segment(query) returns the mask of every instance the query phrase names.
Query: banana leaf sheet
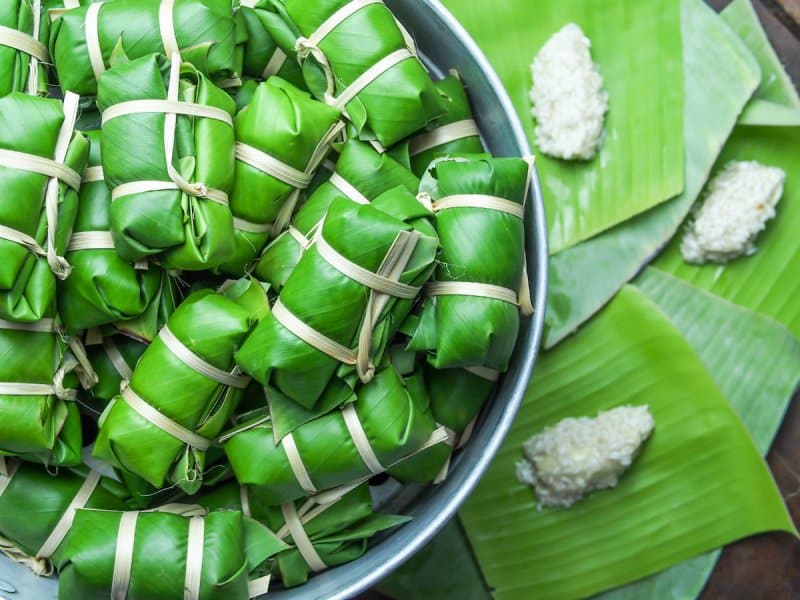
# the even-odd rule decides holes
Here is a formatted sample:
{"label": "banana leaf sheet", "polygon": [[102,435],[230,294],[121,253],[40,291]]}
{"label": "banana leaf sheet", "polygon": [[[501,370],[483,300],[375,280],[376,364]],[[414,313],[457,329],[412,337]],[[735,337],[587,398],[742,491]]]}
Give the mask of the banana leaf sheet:
{"label": "banana leaf sheet", "polygon": [[[278,537],[287,542],[287,548],[276,555],[272,563],[273,574],[279,575],[284,586],[291,587],[305,583],[315,567],[325,569],[347,563],[360,557],[366,552],[369,539],[376,533],[407,522],[409,517],[373,513],[373,505],[368,484],[364,483],[344,494],[320,501],[312,498],[293,501],[284,506],[271,506],[262,496],[260,488],[227,484],[196,499],[197,503],[212,510],[239,510],[270,528]],[[310,560],[315,566],[308,565],[303,554],[293,542],[291,531],[286,525],[285,510],[291,508],[314,549]],[[315,558],[320,560],[321,564],[315,563]]]}
{"label": "banana leaf sheet", "polygon": [[[536,149],[535,124],[530,114],[531,61],[548,38],[570,22],[576,22],[591,41],[591,57],[599,66],[609,98],[609,109],[604,122],[604,135],[597,155],[591,161],[564,161],[539,154],[537,159],[548,223],[549,253],[555,254],[612,227],[679,194],[684,186],[683,86],[680,1],[662,0],[643,2],[628,0],[552,0],[537,3],[535,11],[528,0],[507,0],[502,3],[444,0],[445,4],[481,47],[508,91],[533,148]],[[714,44],[710,35],[705,44]]]}
{"label": "banana leaf sheet", "polygon": [[[269,418],[260,418],[230,431],[221,438],[226,455],[240,484],[255,487],[263,501],[271,506],[302,498],[307,495],[366,479],[419,451],[433,440],[435,425],[430,413],[421,378],[411,377],[404,381],[391,365],[378,372],[372,381],[359,387],[357,400],[340,411],[334,411],[298,427],[294,432],[276,441]],[[367,448],[355,439],[366,439]]]}
{"label": "banana leaf sheet", "polygon": [[408,148],[412,170],[418,177],[422,176],[433,159],[450,154],[463,154],[480,153],[484,151],[477,126],[474,120],[467,92],[457,72],[452,73],[435,84],[442,97],[445,112],[427,130],[410,138]]}
{"label": "banana leaf sheet", "polygon": [[[657,269],[650,267],[637,277],[635,284],[681,332],[704,363],[722,392],[741,418],[761,454],[766,455],[782,421],[783,417],[800,380],[800,341],[778,323],[699,289]],[[632,600],[648,597],[696,598],[702,590],[722,551],[718,550],[691,559],[655,575],[603,594],[603,600]]]}
{"label": "banana leaf sheet", "polygon": [[[540,357],[533,383],[512,429],[489,471],[461,510],[461,517],[486,579],[498,599],[534,594],[542,598],[587,596],[639,578],[708,550],[761,531],[778,530],[796,532],[767,467],[747,431],[688,342],[648,298],[632,286],[626,286],[605,310],[572,338]],[[566,417],[589,415],[623,404],[647,404],[656,421],[654,433],[617,487],[592,494],[569,509],[537,511],[534,494],[515,480],[514,467],[522,442],[535,432]]]}
{"label": "banana leaf sheet", "polygon": [[[55,316],[56,279],[68,277],[70,268],[63,257],[77,209],[80,174],[84,170],[88,153],[88,142],[84,136],[73,131],[77,107],[77,97],[69,95],[65,104],[58,100],[35,97],[15,92],[0,99],[0,188],[7,200],[0,209],[0,318],[16,321],[32,322]],[[31,161],[38,163],[41,158],[50,161],[48,169],[58,169],[59,177],[50,177],[34,170]]]}
{"label": "banana leaf sheet", "polygon": [[443,113],[443,104],[430,75],[417,57],[415,43],[388,8],[380,2],[360,6],[346,0],[286,0],[285,3],[275,3],[288,28],[294,33],[296,48],[308,89],[318,98],[342,110],[354,126],[361,139],[374,139],[387,148],[424,127]]}
{"label": "banana leaf sheet", "polygon": [[[484,155],[467,157],[449,157],[437,161],[430,167],[420,189],[430,194],[436,214],[436,226],[442,247],[434,278],[436,282],[430,285],[418,328],[409,345],[410,350],[429,351],[429,361],[437,368],[482,367],[505,372],[516,341],[519,327],[519,308],[516,295],[520,289],[524,260],[524,232],[522,211],[528,191],[531,164],[522,158],[494,158]],[[491,240],[491,251],[485,244]]]}
{"label": "banana leaf sheet", "polygon": [[366,204],[394,187],[402,186],[415,195],[419,187],[419,179],[405,166],[388,154],[377,152],[370,144],[356,140],[349,140],[344,145],[330,177],[315,188],[308,198],[292,219],[290,230],[280,234],[268,245],[256,264],[254,273],[261,281],[269,282],[273,290],[280,291],[300,259],[304,246],[309,243],[314,231],[319,227],[327,211],[336,198],[342,198]]}
{"label": "banana leaf sheet", "polygon": [[248,586],[251,571],[268,556],[282,549],[284,545],[264,527],[243,517],[239,511],[220,511],[204,514],[198,507],[187,507],[188,514],[174,514],[170,512],[124,512],[83,509],[76,512],[72,528],[59,553],[59,598],[63,600],[78,598],[94,600],[122,597],[167,600],[182,597],[189,599],[246,600],[250,597]]}
{"label": "banana leaf sheet", "polygon": [[47,91],[47,81],[49,57],[47,46],[49,23],[44,16],[41,0],[1,0],[0,5],[0,27],[6,30],[0,30],[0,98],[14,91],[37,95],[45,95]]}
{"label": "banana leaf sheet", "polygon": [[118,321],[140,317],[157,297],[161,286],[162,270],[154,264],[133,265],[118,256],[114,248],[110,230],[111,193],[105,183],[102,173],[99,130],[86,133],[90,143],[88,167],[84,173],[79,194],[78,209],[66,257],[73,268],[68,278],[58,283],[58,310],[67,331],[72,333]]}
{"label": "banana leaf sheet", "polygon": [[795,300],[800,290],[800,250],[797,245],[796,231],[800,223],[800,181],[797,176],[797,166],[800,155],[798,144],[800,137],[800,127],[752,126],[739,124],[726,144],[714,169],[715,173],[732,160],[754,160],[766,165],[782,168],[787,174],[783,195],[776,209],[777,214],[758,237],[756,254],[722,265],[696,266],[685,264],[680,252],[680,236],[676,237],[653,265],[681,279],[744,307],[754,310],[783,324],[796,336],[800,336],[800,307]]}
{"label": "banana leaf sheet", "polygon": [[244,279],[221,294],[208,290],[201,290],[189,296],[170,317],[167,325],[143,353],[135,367],[130,381],[108,405],[100,419],[100,428],[93,452],[95,456],[141,478],[156,488],[164,487],[165,482],[176,484],[187,493],[196,493],[203,480],[207,450],[236,407],[249,378],[239,375],[232,356],[260,316],[268,309],[266,293],[259,284]]}
{"label": "banana leaf sheet", "polygon": [[261,251],[271,234],[277,234],[287,225],[298,203],[301,191],[309,186],[316,170],[327,155],[331,143],[341,130],[340,111],[315,100],[280,77],[273,77],[257,87],[249,104],[238,113],[235,120],[236,156],[233,187],[230,204],[234,219],[236,247],[234,258],[223,265],[222,270],[234,275],[242,275]]}
{"label": "banana leaf sheet", "polygon": [[95,96],[98,92],[98,80],[119,55],[123,55],[130,59],[137,59],[153,53],[169,55],[180,53],[182,60],[192,64],[213,80],[218,81],[237,77],[242,71],[242,44],[246,35],[245,30],[238,31],[233,17],[230,0],[172,0],[165,5],[159,0],[123,0],[89,4],[63,12],[52,24],[49,41],[49,48],[62,90],[69,90],[84,96]]}
{"label": "banana leaf sheet", "polygon": [[788,175],[776,219],[769,223],[758,239],[759,250],[754,256],[746,257],[723,266],[692,267],[683,263],[678,246],[681,240],[677,237],[655,264],[658,268],[742,306],[757,311],[782,323],[796,336],[800,335],[800,312],[789,299],[796,295],[797,289],[791,269],[795,263],[794,232],[799,213],[795,206],[800,189],[793,174],[798,155],[796,140],[800,132],[800,120],[789,121],[787,126],[781,126],[781,117],[788,112],[800,118],[800,97],[771,46],[767,37],[749,0],[736,0],[723,11],[722,17],[745,43],[761,68],[762,80],[722,152],[714,168],[715,172],[732,160],[753,160],[784,169]]}
{"label": "banana leaf sheet", "polygon": [[745,45],[715,12],[699,0],[681,0],[681,11],[685,89],[684,134],[686,142],[685,187],[683,193],[664,204],[583,243],[551,257],[545,347],[552,347],[575,330],[613,297],[620,287],[635,276],[672,237],[696,200],[738,116],[760,82],[760,68]]}
{"label": "banana leaf sheet", "polygon": [[46,572],[50,569],[46,561],[52,556],[57,557],[57,551],[67,532],[76,508],[93,508],[107,510],[124,510],[128,505],[128,491],[118,483],[84,467],[73,469],[61,469],[56,473],[51,473],[39,466],[5,460],[6,473],[0,475],[0,534],[5,540],[0,543],[0,550],[12,558]]}
{"label": "banana leaf sheet", "polygon": [[[340,198],[334,200],[314,241],[304,253],[282,290],[272,312],[262,320],[237,354],[236,359],[243,370],[264,385],[269,385],[291,400],[308,409],[313,409],[334,376],[348,380],[354,386],[356,375],[363,381],[369,381],[391,338],[410,311],[422,285],[427,281],[433,270],[439,242],[432,224],[432,213],[404,188],[398,187],[384,193],[371,204],[363,205]],[[368,279],[365,271],[380,278],[378,282]]]}
{"label": "banana leaf sheet", "polygon": [[[233,224],[228,198],[233,183],[234,159],[233,100],[189,63],[170,62],[157,55],[150,55],[117,65],[103,74],[99,82],[97,102],[103,116],[101,143],[104,174],[112,194],[111,229],[116,250],[123,259],[133,262],[152,255],[160,255],[159,260],[167,269],[206,270],[218,266],[231,258],[234,251]],[[179,101],[183,114],[176,116],[161,102],[155,112],[138,112],[136,101]]]}
{"label": "banana leaf sheet", "polygon": [[[783,327],[770,319],[733,304],[651,267],[636,278],[635,285],[654,305],[653,309],[669,319],[695,351],[720,389],[742,420],[761,454],[766,454],[800,378],[800,342]],[[471,598],[487,599],[491,597],[469,543],[459,524],[454,520],[429,546],[380,585],[381,591],[397,598],[407,599],[451,596],[455,593]],[[654,575],[596,596],[605,600],[637,600],[641,598],[670,598],[690,600],[699,595],[719,555],[718,550],[691,559]],[[450,573],[455,569],[459,574],[435,578],[419,576],[420,569]]]}

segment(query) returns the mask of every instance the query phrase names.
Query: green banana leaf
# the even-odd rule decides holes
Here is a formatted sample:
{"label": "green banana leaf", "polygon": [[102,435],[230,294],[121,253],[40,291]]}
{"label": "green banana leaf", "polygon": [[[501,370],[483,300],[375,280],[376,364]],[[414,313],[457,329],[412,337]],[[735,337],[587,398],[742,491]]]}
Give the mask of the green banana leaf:
{"label": "green banana leaf", "polygon": [[186,289],[181,287],[181,281],[178,277],[174,277],[167,271],[162,269],[160,286],[156,296],[142,315],[136,318],[114,323],[112,327],[115,331],[147,343],[153,340],[175,310],[181,300],[188,295]]}
{"label": "green banana leaf", "polygon": [[[363,555],[366,551],[369,538],[377,532],[402,524],[410,520],[406,517],[374,513],[369,486],[365,483],[346,493],[322,504],[312,499],[303,499],[294,502],[298,517],[314,548],[326,566],[331,567],[347,563]],[[283,540],[290,540],[291,536],[285,525],[285,519],[281,507],[271,506],[262,496],[260,488],[241,487],[235,484],[227,484],[195,499],[197,503],[212,510],[242,510],[242,499],[246,496],[251,517],[284,536]],[[311,569],[297,549],[287,543],[286,549],[277,555],[273,564],[273,572],[279,575],[284,586],[292,587],[306,582]]]}
{"label": "green banana leaf", "polygon": [[495,383],[481,376],[464,369],[436,369],[427,364],[424,368],[424,374],[427,392],[430,398],[432,413],[436,422],[449,428],[458,433],[462,432],[469,427],[482,407],[490,397],[495,388]]}
{"label": "green banana leaf", "polygon": [[[56,466],[74,467],[80,465],[83,461],[82,452],[84,444],[84,434],[80,411],[77,402],[67,402],[67,414],[64,424],[59,432],[52,450],[31,454],[18,454],[22,460],[42,464],[49,467]],[[70,384],[72,389],[76,389],[78,385],[77,381]]]}
{"label": "green banana leaf", "polygon": [[680,193],[684,186],[684,144],[682,130],[684,98],[681,62],[680,3],[673,0],[654,0],[643,2],[632,0],[555,0],[537,3],[534,10],[528,0],[513,0],[497,3],[468,0],[443,0],[445,4],[472,35],[489,59],[506,87],[531,142],[535,147],[534,124],[530,114],[529,90],[531,86],[530,65],[535,55],[548,38],[570,22],[576,22],[590,39],[593,60],[599,65],[609,97],[609,111],[606,117],[604,138],[598,154],[592,161],[565,162],[542,155],[537,156],[537,165],[542,185],[549,228],[548,242],[552,255],[604,231]]}
{"label": "green banana leaf", "polygon": [[[605,310],[573,338],[540,357],[532,386],[510,433],[489,470],[461,511],[462,520],[488,583],[497,598],[535,595],[540,598],[585,596],[648,575],[697,554],[759,531],[778,530],[796,533],[769,472],[751,438],[688,343],[649,299],[632,286],[625,287]],[[569,509],[537,511],[533,493],[514,479],[514,463],[523,441],[542,428],[569,416],[592,415],[601,410],[630,403],[649,405],[657,427],[635,463],[616,488],[595,493]]]}
{"label": "green banana leaf", "polygon": [[[0,236],[0,254],[4,258],[0,263],[0,318],[30,322],[55,316],[56,279],[47,260],[23,245]],[[62,129],[69,134],[69,117],[65,116],[62,101],[25,95],[16,92],[0,98],[0,149],[20,152],[51,160],[56,156],[57,140]],[[4,202],[0,210],[0,224],[33,238],[40,249],[47,245],[48,221],[45,209],[45,193],[49,179],[44,175],[0,165],[0,186],[9,201]],[[57,186],[58,194],[58,218],[54,226],[56,255],[64,255],[77,208],[77,191],[65,183],[59,181]],[[78,174],[84,171],[88,153],[88,143],[82,134],[73,133],[63,163]]]}
{"label": "green banana leaf", "polygon": [[720,151],[731,131],[742,108],[760,83],[759,67],[745,46],[721,18],[699,0],[681,0],[685,101],[684,133],[686,141],[685,188],[683,193],[664,204],[579,245],[551,257],[547,315],[546,347],[551,347],[573,332],[597,311],[661,249],[676,231],[698,196]]}
{"label": "green banana leaf", "polygon": [[[415,195],[419,187],[419,179],[406,167],[389,155],[378,153],[370,144],[350,139],[342,148],[334,172],[367,200],[372,201],[385,192],[398,186],[402,186]],[[256,264],[254,273],[259,279],[270,283],[273,290],[280,291],[300,259],[303,249],[302,242],[288,232],[283,232],[268,245]],[[310,238],[310,232],[319,226],[326,213],[336,197],[360,201],[338,187],[329,179],[317,186],[293,218],[291,225],[303,236]]]}
{"label": "green banana leaf", "polygon": [[[381,465],[388,467],[417,452],[428,442],[434,430],[434,424],[424,397],[411,392],[418,387],[413,380],[407,384],[391,365],[379,371],[372,381],[360,387],[354,408],[368,441]],[[265,503],[272,505],[299,499],[307,495],[294,473],[285,449],[286,437],[277,443],[269,419],[261,418],[236,428],[222,437],[224,449],[239,484],[260,487],[258,493]],[[366,479],[372,474],[364,462],[350,434],[341,411],[335,411],[306,423],[291,434],[299,456],[315,489],[324,490]]]}
{"label": "green banana leaf", "polygon": [[[424,304],[419,326],[409,345],[409,349],[430,351],[429,360],[436,368],[471,367],[481,366],[505,372],[516,342],[519,326],[519,308],[516,303],[489,296],[484,293],[468,296],[456,290],[452,295],[429,296]],[[437,230],[442,248],[434,278],[438,282],[449,282],[487,284],[508,290],[515,299],[521,283],[524,261],[524,230],[522,217],[499,209],[469,206],[457,206],[435,209]],[[494,158],[484,155],[475,155],[468,158],[444,158],[431,165],[420,189],[437,202],[447,201],[451,197],[486,195],[506,200],[511,205],[523,206],[528,192],[530,164],[521,158]],[[488,251],[482,240],[491,240],[492,249]]]}
{"label": "green banana leaf", "polygon": [[315,100],[283,79],[273,77],[257,87],[249,104],[237,114],[235,121],[237,151],[261,152],[299,172],[289,177],[278,178],[274,171],[264,171],[237,154],[230,205],[234,218],[234,228],[236,247],[234,258],[220,267],[224,272],[241,276],[261,251],[272,233],[282,230],[289,221],[299,198],[300,190],[310,184],[314,173],[325,157],[338,130],[339,111]]}
{"label": "green banana leaf", "polygon": [[[800,153],[797,142],[800,137],[800,125],[781,127],[769,123],[769,113],[783,114],[784,109],[800,110],[800,98],[771,48],[749,2],[740,0],[730,5],[723,15],[747,44],[759,61],[765,76],[756,94],[758,100],[772,103],[769,108],[762,103],[763,112],[757,124],[751,125],[739,124],[726,144],[714,168],[715,173],[732,160],[755,160],[761,163],[782,168],[787,174],[783,195],[777,210],[777,217],[769,223],[758,239],[756,254],[724,265],[691,266],[683,262],[679,247],[681,239],[678,235],[653,265],[698,287],[772,318],[786,326],[795,336],[800,336],[800,307],[792,301],[800,289],[797,276],[792,270],[800,257],[795,241],[795,231],[800,221],[800,207],[796,206],[800,195],[800,182],[795,175]],[[756,121],[750,113],[750,122]]]}
{"label": "green banana leaf", "polygon": [[[317,42],[307,41],[308,53],[298,53],[308,89],[317,97],[342,108],[362,139],[375,139],[386,148],[421,129],[443,113],[443,105],[432,79],[416,55],[415,42],[400,25],[387,7],[381,4],[370,4],[359,8]],[[278,11],[300,44],[313,35],[321,25],[347,4],[347,0],[287,0]],[[405,57],[391,62],[366,81],[364,87],[348,88],[383,60],[405,50]],[[357,92],[351,100],[340,98],[351,91]],[[326,65],[319,61],[323,56]]]}
{"label": "green banana leaf", "polygon": [[[222,600],[248,600],[248,577],[253,567],[282,547],[265,528],[247,523],[240,512],[218,511],[202,516],[202,542],[196,550],[200,558],[199,595],[193,597],[185,585],[189,548],[191,517],[165,512],[141,512],[136,516],[133,544],[130,557],[131,566],[127,597],[169,600],[183,596]],[[82,509],[76,512],[74,523],[59,553],[59,598],[63,600],[78,598],[89,600],[108,599],[111,595],[116,560],[124,560],[123,556],[117,557],[118,534],[125,512]]]}
{"label": "green banana leaf", "polygon": [[149,344],[142,341],[123,334],[105,336],[95,344],[85,344],[88,357],[93,369],[98,376],[98,383],[90,389],[91,398],[95,401],[92,406],[99,414],[112,399],[120,393],[120,386],[123,381],[129,379],[139,359]]}
{"label": "green banana leaf", "polygon": [[411,166],[413,171],[418,177],[422,176],[433,159],[450,154],[458,154],[481,153],[484,149],[479,134],[475,133],[462,137],[463,133],[444,135],[442,127],[471,121],[474,126],[473,116],[466,90],[457,72],[453,73],[436,83],[445,108],[444,114],[431,125],[427,131],[416,135],[409,140],[409,147]]}
{"label": "green banana leaf", "polygon": [[66,389],[63,380],[65,370],[60,368],[66,345],[54,329],[51,321],[42,321],[35,323],[22,325],[9,322],[0,323],[0,346],[4,359],[0,367],[0,379],[5,387],[22,385],[23,389],[8,389],[0,397],[0,412],[4,417],[0,422],[0,454],[26,454],[52,451],[60,434],[66,423],[68,414],[67,400],[74,399],[75,391]]}
{"label": "green banana leaf", "polygon": [[[165,268],[195,270],[214,268],[232,257],[234,251],[233,224],[227,197],[233,185],[234,137],[232,118],[235,108],[234,101],[190,64],[173,65],[155,54],[114,66],[100,77],[97,105],[103,111],[125,102],[148,99],[168,99],[168,81],[179,77],[178,100],[216,109],[219,113],[230,115],[230,122],[209,118],[178,116],[174,141],[178,161],[171,160],[177,175],[203,189],[190,193],[178,189],[167,169],[165,154],[165,132],[167,117],[162,113],[135,113],[104,120],[102,128],[102,160],[106,181],[113,194],[117,186],[138,182],[165,182],[164,190],[127,193],[113,200],[110,213],[112,234],[117,251],[122,258],[132,262],[151,255],[162,254],[161,261]],[[224,203],[199,195],[215,190],[226,198]]]}
{"label": "green banana leaf", "polygon": [[432,599],[491,600],[491,593],[483,578],[476,560],[471,550],[459,520],[455,518],[446,524],[433,540],[420,550],[402,566],[379,583],[377,589],[383,594],[395,600]]}
{"label": "green banana leaf", "polygon": [[[14,91],[37,95],[47,95],[47,60],[45,62],[9,45],[0,44],[0,98]],[[47,58],[47,45],[49,22],[43,13],[40,0],[1,0],[0,5],[0,26],[23,33],[42,44],[40,58]]]}
{"label": "green banana leaf", "polygon": [[247,382],[246,378],[236,377],[235,388],[223,383],[220,374],[213,379],[188,363],[186,357],[177,355],[176,343],[167,343],[169,332],[189,351],[208,365],[236,376],[233,355],[260,316],[268,309],[266,293],[259,284],[243,280],[241,284],[228,288],[223,296],[206,289],[190,295],[170,317],[168,325],[142,354],[135,368],[128,388],[110,402],[100,419],[100,429],[92,452],[95,456],[141,478],[157,488],[164,487],[165,482],[176,484],[187,493],[195,493],[202,483],[206,460],[205,449],[185,442],[158,426],[136,409],[130,396],[131,392],[169,419],[205,439],[211,440],[218,434],[235,408]]}
{"label": "green banana leaf", "polygon": [[[635,280],[635,284],[681,332],[706,366],[720,389],[741,418],[762,455],[766,455],[800,379],[800,342],[783,327],[771,320],[736,306],[653,268],[648,268]],[[715,551],[691,559],[655,575],[601,595],[602,600],[631,600],[668,597],[690,600],[698,597],[717,561],[720,551]]]}
{"label": "green banana leaf", "polygon": [[[305,84],[300,66],[297,62],[294,48],[289,49],[288,44],[293,44],[293,40],[280,45],[277,40],[285,41],[286,37],[286,26],[271,0],[256,0],[246,4],[242,2],[238,12],[242,19],[247,33],[247,40],[244,45],[243,72],[247,76],[259,79],[267,79],[271,76],[276,75],[303,89]],[[290,31],[287,36],[292,37]]]}
{"label": "green banana leaf", "polygon": [[[654,303],[653,311],[667,317],[691,345],[728,401],[740,416],[762,456],[767,452],[800,377],[800,343],[784,328],[775,322],[698,289],[654,268],[647,268],[635,281],[636,287]],[[394,597],[406,599],[434,597],[453,597],[457,594],[489,599],[490,593],[481,582],[482,575],[468,541],[455,519],[428,547],[379,586],[382,591]],[[690,600],[698,596],[719,556],[719,550],[690,559],[658,574],[599,595],[604,600],[637,600],[641,598],[669,598]],[[455,568],[459,575],[440,578],[421,577],[418,571],[425,568],[448,574]],[[453,395],[466,398],[466,393]]]}
{"label": "green banana leaf", "polygon": [[794,300],[800,290],[800,274],[796,270],[800,262],[800,250],[797,246],[795,233],[800,222],[800,180],[795,176],[800,153],[797,142],[800,137],[800,127],[744,126],[739,125],[734,131],[715,166],[715,173],[731,160],[755,160],[767,165],[779,167],[785,170],[787,175],[783,196],[777,208],[777,215],[760,235],[757,242],[758,250],[754,255],[722,265],[692,266],[684,263],[679,248],[681,235],[677,237],[654,263],[658,268],[692,284],[740,305],[770,317],[783,324],[796,336],[800,336],[800,307]]}
{"label": "green banana leaf", "polygon": [[[85,467],[74,469],[61,469],[54,475],[38,465],[16,464],[9,463],[9,477],[0,476],[4,489],[0,497],[0,534],[12,542],[16,548],[28,557],[41,556],[40,551],[83,485],[90,471]],[[83,507],[110,510],[124,510],[128,505],[128,494],[124,487],[109,478],[101,477],[91,490]],[[52,554],[55,548],[50,548]]]}
{"label": "green banana leaf", "polygon": [[[373,273],[391,273],[384,269],[391,263],[395,281],[418,288],[428,280],[433,270],[438,248],[438,238],[431,222],[433,214],[402,186],[384,193],[369,206],[338,198],[332,202],[319,231],[319,236],[305,252],[280,293],[279,302],[297,319],[346,349],[358,348],[358,357],[371,365],[358,364],[358,377],[368,382],[373,364],[378,364],[389,340],[412,308],[414,297],[394,297],[378,293],[346,275],[325,258],[320,248],[323,242],[347,261]],[[335,375],[355,384],[355,359],[345,363],[299,337],[276,316],[274,311],[262,320],[236,355],[236,360],[245,372],[307,409],[313,409]]]}
{"label": "green banana leaf", "polygon": [[790,78],[784,69],[765,32],[750,0],[734,0],[720,13],[723,19],[746,45],[758,63],[762,73],[762,81],[754,94],[754,98],[787,107],[796,109],[800,108],[800,99]]}
{"label": "green banana leaf", "polygon": [[[112,240],[93,240],[88,236],[98,236],[96,232],[110,236],[109,214],[111,203],[110,191],[102,178],[98,180],[93,178],[81,184],[76,219],[66,257],[73,269],[68,278],[58,282],[58,310],[67,331],[72,334],[93,327],[141,316],[157,296],[161,285],[162,271],[155,265],[146,265],[143,269],[125,262],[109,244]],[[101,168],[100,131],[87,132],[90,143],[88,167]]]}
{"label": "green banana leaf", "polygon": [[[190,63],[214,80],[222,80],[237,77],[242,71],[242,45],[246,32],[236,30],[230,0],[176,0],[172,13],[174,40],[183,60]],[[103,4],[96,16],[97,45],[103,64],[100,73],[111,66],[113,53],[122,52],[132,60],[154,53],[171,54],[162,37],[160,15],[161,0],[123,0]],[[53,22],[49,42],[50,54],[54,63],[62,90],[69,90],[84,96],[92,96],[98,94],[98,84],[90,55],[90,42],[87,38],[87,25],[89,9],[88,4],[65,12]]]}

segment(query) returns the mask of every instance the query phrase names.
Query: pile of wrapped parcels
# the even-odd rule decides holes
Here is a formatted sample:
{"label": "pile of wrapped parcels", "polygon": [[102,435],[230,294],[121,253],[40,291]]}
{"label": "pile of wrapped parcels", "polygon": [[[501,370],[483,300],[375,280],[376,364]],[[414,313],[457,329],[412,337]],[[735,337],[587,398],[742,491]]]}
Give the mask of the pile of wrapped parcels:
{"label": "pile of wrapped parcels", "polygon": [[115,0],[104,2],[0,0],[0,386],[0,550],[41,574],[58,573],[61,598],[246,598],[265,593],[271,579],[295,587],[314,573],[361,556],[370,537],[408,519],[373,511],[369,480],[382,472],[402,482],[439,482],[510,358],[529,299],[525,293],[523,217],[532,164],[523,158],[494,158],[484,152],[464,87],[455,73],[436,82],[420,60],[412,37],[379,0],[226,0]]}

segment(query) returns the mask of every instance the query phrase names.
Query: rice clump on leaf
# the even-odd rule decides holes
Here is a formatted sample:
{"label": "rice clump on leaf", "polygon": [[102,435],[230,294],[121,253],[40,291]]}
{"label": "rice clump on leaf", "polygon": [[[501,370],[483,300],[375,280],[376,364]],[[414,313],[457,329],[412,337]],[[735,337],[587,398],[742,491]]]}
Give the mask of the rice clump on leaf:
{"label": "rice clump on leaf", "polygon": [[596,152],[602,134],[604,116],[608,109],[608,93],[604,90],[602,77],[590,54],[591,43],[577,24],[570,23],[550,37],[533,60],[531,67],[533,86],[531,90],[532,114],[536,121],[536,143],[541,152],[557,158],[568,159],[591,159]]}
{"label": "rice clump on leaf", "polygon": [[755,161],[732,161],[709,184],[705,201],[696,213],[695,218],[681,244],[681,252],[685,261],[693,264],[714,263],[723,263],[738,257],[755,253],[755,241],[760,231],[764,230],[767,221],[775,216],[775,208],[781,197],[786,176],[782,169],[763,165]]}
{"label": "rice clump on leaf", "polygon": [[569,507],[589,492],[616,486],[621,475],[631,465],[644,441],[649,437],[655,425],[654,419],[646,406],[623,406],[601,412],[595,417],[567,418],[533,436],[522,445],[525,459],[516,463],[516,474],[519,481],[534,488],[540,510],[544,507]]}

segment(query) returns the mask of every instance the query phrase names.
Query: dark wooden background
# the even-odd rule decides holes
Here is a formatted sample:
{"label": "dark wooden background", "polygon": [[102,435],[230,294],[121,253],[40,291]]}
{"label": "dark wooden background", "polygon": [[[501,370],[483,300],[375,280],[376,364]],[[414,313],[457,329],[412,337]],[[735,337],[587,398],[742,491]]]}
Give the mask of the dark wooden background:
{"label": "dark wooden background", "polygon": [[[726,548],[700,600],[783,600],[800,599],[800,541],[786,534],[776,533],[756,536],[741,541]],[[794,398],[778,435],[768,456],[768,462],[795,523],[800,527],[800,390]],[[778,54],[797,87],[800,88],[800,0],[752,0],[762,22]],[[732,0],[706,0],[717,10],[724,8]],[[377,600],[385,597],[375,591],[362,596],[361,600]],[[788,176],[800,176],[800,164],[796,171]],[[439,598],[430,600],[459,600]]]}

